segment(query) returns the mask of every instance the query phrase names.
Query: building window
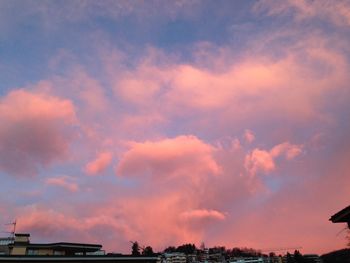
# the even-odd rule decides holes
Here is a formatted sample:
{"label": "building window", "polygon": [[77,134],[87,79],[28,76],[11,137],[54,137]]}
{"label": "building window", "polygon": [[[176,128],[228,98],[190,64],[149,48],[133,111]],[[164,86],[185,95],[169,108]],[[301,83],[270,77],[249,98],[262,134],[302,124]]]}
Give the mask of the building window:
{"label": "building window", "polygon": [[32,249],[28,249],[27,251],[27,255],[38,255],[38,250]]}

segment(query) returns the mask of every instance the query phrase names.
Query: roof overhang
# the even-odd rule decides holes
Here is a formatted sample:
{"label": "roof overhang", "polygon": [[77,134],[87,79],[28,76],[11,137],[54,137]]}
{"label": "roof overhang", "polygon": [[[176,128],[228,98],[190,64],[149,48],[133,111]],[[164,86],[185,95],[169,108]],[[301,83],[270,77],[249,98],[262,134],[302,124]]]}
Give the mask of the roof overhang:
{"label": "roof overhang", "polygon": [[350,223],[350,206],[347,207],[341,210],[332,216],[330,217],[332,218],[328,219],[334,223]]}
{"label": "roof overhang", "polygon": [[36,243],[31,243],[24,245],[29,249],[50,249],[59,250],[70,251],[74,253],[77,252],[94,252],[102,249],[102,245],[98,244],[92,244],[74,243],[60,242],[58,243],[50,243],[46,244]]}

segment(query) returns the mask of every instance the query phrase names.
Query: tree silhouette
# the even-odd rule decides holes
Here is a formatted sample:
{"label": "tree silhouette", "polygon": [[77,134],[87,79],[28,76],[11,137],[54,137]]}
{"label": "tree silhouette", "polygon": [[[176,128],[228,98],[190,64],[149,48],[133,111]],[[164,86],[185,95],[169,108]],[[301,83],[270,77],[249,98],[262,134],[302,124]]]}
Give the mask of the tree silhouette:
{"label": "tree silhouette", "polygon": [[181,252],[187,255],[190,254],[194,254],[196,250],[196,246],[193,244],[184,244],[176,248],[176,252]]}
{"label": "tree silhouette", "polygon": [[135,241],[134,243],[133,241],[132,250],[132,255],[135,256],[140,256],[140,249],[139,245],[137,241]]}
{"label": "tree silhouette", "polygon": [[147,246],[147,248],[146,246],[142,252],[142,255],[147,256],[154,256],[155,254],[153,251],[153,250],[151,246]]}
{"label": "tree silhouette", "polygon": [[294,262],[299,263],[304,263],[304,258],[301,253],[297,250],[295,250],[294,255]]}
{"label": "tree silhouette", "polygon": [[294,260],[294,259],[290,253],[288,252],[287,251],[286,258],[286,262],[289,263],[295,263]]}
{"label": "tree silhouette", "polygon": [[171,253],[176,251],[176,248],[174,246],[171,246],[167,247],[165,250],[164,248],[164,253]]}

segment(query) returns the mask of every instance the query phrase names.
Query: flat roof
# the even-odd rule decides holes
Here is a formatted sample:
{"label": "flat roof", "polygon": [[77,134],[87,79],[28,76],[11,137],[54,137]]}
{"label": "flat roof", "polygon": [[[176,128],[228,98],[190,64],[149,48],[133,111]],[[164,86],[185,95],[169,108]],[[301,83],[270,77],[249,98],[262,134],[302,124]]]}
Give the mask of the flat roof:
{"label": "flat roof", "polygon": [[122,255],[124,256],[0,256],[0,262],[34,262],[32,263],[39,262],[47,263],[56,262],[76,262],[80,263],[85,262],[92,262],[96,263],[101,262],[107,262],[130,263],[135,262],[142,263],[140,262],[147,263],[153,263],[158,261],[159,257],[146,257],[142,256],[140,257],[128,256]]}
{"label": "flat roof", "polygon": [[330,217],[332,218],[328,219],[334,223],[350,223],[350,206],[347,207],[341,210],[332,216]]}
{"label": "flat roof", "polygon": [[[103,246],[99,244],[93,244],[75,243],[63,242],[59,242],[57,243],[31,243],[24,245],[29,249],[45,249],[49,248],[57,250],[69,250],[73,252],[82,252],[80,251],[87,252],[94,252],[100,250]],[[12,247],[16,245],[10,245]]]}
{"label": "flat roof", "polygon": [[20,236],[26,237],[30,237],[30,234],[28,233],[15,233],[15,236],[22,237]]}

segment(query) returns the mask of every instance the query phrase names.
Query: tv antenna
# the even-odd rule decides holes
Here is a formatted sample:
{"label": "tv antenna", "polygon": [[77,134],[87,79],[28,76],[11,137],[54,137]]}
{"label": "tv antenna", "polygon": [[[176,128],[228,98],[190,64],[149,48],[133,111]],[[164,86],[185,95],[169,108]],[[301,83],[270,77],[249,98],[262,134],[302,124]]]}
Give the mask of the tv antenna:
{"label": "tv antenna", "polygon": [[16,228],[17,222],[16,218],[13,222],[5,224],[6,225],[12,225],[12,231],[8,232],[5,233],[9,233],[12,235],[10,236],[13,240],[15,238]]}

